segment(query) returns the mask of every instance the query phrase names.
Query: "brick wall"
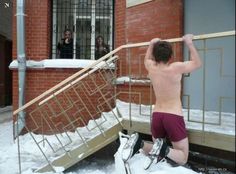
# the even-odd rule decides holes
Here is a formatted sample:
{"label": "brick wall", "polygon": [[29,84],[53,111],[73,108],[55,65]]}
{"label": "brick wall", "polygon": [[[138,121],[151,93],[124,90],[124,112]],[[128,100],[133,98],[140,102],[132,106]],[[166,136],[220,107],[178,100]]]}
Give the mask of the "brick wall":
{"label": "brick wall", "polygon": [[[147,105],[154,104],[155,102],[154,92],[152,88],[151,89],[149,84],[144,84],[140,83],[132,84],[130,87],[128,83],[126,83],[122,85],[121,84],[117,85],[118,99],[127,102],[131,102],[131,103]],[[129,92],[130,91],[132,92]]]}
{"label": "brick wall", "polygon": [[[57,84],[66,78],[78,71],[77,69],[37,69],[39,70],[28,69],[26,73],[25,96],[25,98],[26,102],[27,102],[35,98],[44,92]],[[13,70],[13,110],[16,110],[18,107],[18,74],[17,70]]]}
{"label": "brick wall", "polygon": [[183,19],[183,5],[182,0],[160,0],[156,1],[151,1],[151,2],[139,5],[126,9],[126,32],[127,42],[134,43],[144,41],[150,41],[152,38],[157,37],[164,39],[177,37],[182,35],[183,25],[182,27]]}
{"label": "brick wall", "polygon": [[[183,33],[183,0],[159,0],[157,1],[152,1],[132,7],[126,8],[125,1],[116,1],[115,28],[116,41],[116,45],[121,45],[131,43],[147,42],[156,37],[163,39],[182,37]],[[133,48],[129,50],[125,50],[120,58],[119,76],[125,76],[129,75],[133,78],[147,78],[147,73],[143,64],[143,62],[147,47],[141,47],[139,48]],[[173,44],[175,60],[182,60],[182,44]],[[138,88],[143,90],[143,93],[147,93],[148,87],[132,84],[133,89]],[[128,91],[127,85],[119,85],[118,90]],[[144,97],[151,95],[143,95],[143,100],[145,104],[148,99]],[[128,95],[126,99],[123,94],[121,99],[128,102]],[[139,103],[135,99],[134,102]]]}
{"label": "brick wall", "polygon": [[[124,4],[121,8],[125,8],[125,12],[121,15],[116,15],[116,27],[120,28],[124,25],[124,30],[120,29],[116,31],[116,38],[118,39],[117,43],[127,44],[132,43],[147,42],[156,37],[163,39],[173,38],[178,37],[182,37],[183,31],[183,4],[182,0],[160,0],[156,1],[153,1],[135,6],[126,9]],[[144,56],[147,48],[143,47],[143,48],[132,49],[130,53],[131,57],[131,65],[132,67],[139,64],[139,58]],[[177,51],[176,57],[181,58],[181,53],[179,47],[174,46]],[[127,67],[130,63],[126,55],[126,59],[123,60],[123,65]],[[119,9],[118,10],[117,14],[121,13]],[[120,0],[117,4],[122,3]],[[117,8],[121,7],[117,5]]]}
{"label": "brick wall", "polygon": [[[115,15],[114,32],[114,48],[116,48],[122,45],[125,45],[126,43],[126,28],[125,24],[126,14],[126,2],[125,0],[121,0],[121,1],[116,0],[115,3],[115,8],[114,6],[115,11]],[[119,75],[125,74],[124,73],[126,68],[125,67],[124,61],[119,61],[118,64],[120,65],[118,69]],[[126,58],[126,50],[121,50],[117,55],[119,56],[120,60],[122,60]]]}
{"label": "brick wall", "polygon": [[[102,112],[107,112],[114,108],[114,93],[115,89],[111,82],[112,80],[110,71],[103,70],[93,74],[74,85],[63,92],[57,95],[57,97],[49,100],[43,105],[38,105],[41,100],[32,105],[25,110],[27,114],[26,121],[28,129],[33,131],[36,133],[40,133],[49,134],[57,132],[64,132],[63,127],[65,130],[74,131],[79,126],[81,127],[86,125],[90,119],[98,118]],[[44,69],[40,70],[28,70],[26,76],[26,91],[25,89],[26,102],[28,102],[65,79],[78,71],[80,69]],[[18,80],[17,73],[13,72],[13,81],[15,85],[13,88],[13,99],[14,97],[13,106],[15,111],[18,101]],[[44,112],[43,116],[40,114]],[[105,102],[109,100],[109,103]]]}
{"label": "brick wall", "polygon": [[[150,41],[153,37],[170,38],[182,36],[182,17],[183,5],[182,0],[167,0],[153,1],[136,6],[126,8],[126,3],[124,0],[120,1],[116,0],[115,3],[115,21],[114,26],[115,34],[114,38],[115,42],[115,48],[128,43],[133,43]],[[36,1],[26,0],[26,15],[25,19],[26,27],[26,55],[28,60],[35,60],[37,61],[50,58],[51,44],[51,4],[50,0],[46,0]],[[48,89],[57,84],[67,77],[75,73],[79,69],[27,69],[26,78],[26,103],[41,94]],[[128,50],[123,50],[118,53],[120,60],[118,63],[118,76],[128,75],[130,71],[133,78],[146,78],[147,73],[143,65],[143,59],[146,51],[146,47],[133,49],[129,52]],[[149,85],[133,84],[131,89],[142,93],[143,103],[148,104],[150,100]],[[18,102],[18,75],[17,70],[13,70],[13,108],[17,110]],[[13,58],[17,58],[16,49],[16,17],[13,15]],[[181,46],[175,46],[177,59],[180,59],[182,54]],[[127,91],[129,85],[119,85],[117,90],[118,92]],[[60,127],[60,124],[67,121],[57,118],[54,123]],[[27,124],[33,131],[34,127],[32,120],[28,120]],[[120,99],[127,101],[128,97],[127,95],[121,94]],[[132,101],[138,103],[136,97],[132,97]],[[102,90],[113,90],[113,87],[109,87]],[[15,11],[16,4],[13,2],[13,8]],[[94,95],[91,99],[95,99],[99,96]],[[129,54],[131,55],[131,60],[127,59]],[[94,107],[98,105],[98,103],[93,103]],[[50,133],[49,129],[43,133]],[[114,101],[111,101],[111,106],[113,106]],[[82,125],[79,121],[76,125]],[[110,109],[107,105],[105,110]],[[43,132],[39,130],[34,130],[37,132]],[[85,122],[91,118],[87,118]]]}
{"label": "brick wall", "polygon": [[[26,39],[25,37],[26,47],[26,55],[28,60],[41,60],[46,59],[50,57],[51,45],[51,2],[48,0],[36,0],[34,1],[30,0],[26,0],[25,3],[25,33]],[[17,39],[16,30],[16,16],[13,16],[13,58],[17,58],[17,50],[16,45],[17,47],[16,37]],[[14,15],[16,12],[16,1],[13,1],[13,9]]]}

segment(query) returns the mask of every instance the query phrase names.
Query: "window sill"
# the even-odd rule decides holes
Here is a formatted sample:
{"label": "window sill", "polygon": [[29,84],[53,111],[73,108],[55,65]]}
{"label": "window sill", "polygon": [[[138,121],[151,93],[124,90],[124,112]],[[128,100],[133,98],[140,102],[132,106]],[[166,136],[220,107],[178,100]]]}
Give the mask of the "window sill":
{"label": "window sill", "polygon": [[145,86],[148,85],[149,87],[151,82],[150,79],[139,79],[131,78],[127,76],[121,76],[123,77],[118,77],[116,80],[116,84],[119,85],[130,85],[128,84],[137,85]]}
{"label": "window sill", "polygon": [[[86,68],[95,62],[97,61],[95,60],[77,59],[44,59],[46,60],[37,61],[31,60],[27,60],[26,63],[26,67],[32,69],[37,69],[54,68]],[[9,68],[12,69],[18,69],[18,61],[16,60],[14,60],[10,63]],[[103,67],[104,63],[103,65],[104,62],[102,62],[97,65],[102,65],[97,67]],[[114,68],[114,64],[112,64],[108,66],[110,67],[108,68]],[[107,65],[106,67],[103,68],[107,68]]]}

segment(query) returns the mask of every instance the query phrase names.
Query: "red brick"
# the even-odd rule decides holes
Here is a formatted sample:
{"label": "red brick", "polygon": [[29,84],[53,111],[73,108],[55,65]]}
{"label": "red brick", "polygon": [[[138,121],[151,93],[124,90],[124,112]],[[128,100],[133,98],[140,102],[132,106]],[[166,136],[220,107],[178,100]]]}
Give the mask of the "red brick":
{"label": "red brick", "polygon": [[[114,40],[114,44],[115,48],[130,43],[146,42],[155,37],[159,37],[163,39],[179,37],[183,34],[183,0],[163,0],[153,1],[139,5],[130,8],[126,8],[126,0],[115,1]],[[26,16],[25,20],[26,28],[26,55],[28,59],[35,60],[42,60],[51,57],[50,53],[51,51],[51,0],[44,0],[36,1],[26,1]],[[26,79],[26,102],[27,102],[33,99],[71,75],[77,72],[79,69],[42,69],[40,70],[27,70]],[[129,61],[127,56],[128,50],[125,49],[117,53],[120,59],[117,64],[119,65],[117,70],[118,76],[129,75],[129,65],[130,67],[132,77],[141,78],[145,78],[147,73],[143,65],[143,60],[147,47],[142,48],[136,48],[131,50],[131,61]],[[132,86],[132,90],[141,93],[142,99],[142,104],[149,104],[154,102],[154,96],[150,102],[150,87],[147,85],[137,84]],[[13,109],[17,109],[18,103],[18,74],[15,69],[13,72]],[[17,56],[16,51],[16,18],[14,15],[13,20],[13,57],[15,60]],[[93,99],[97,98],[99,94],[87,99],[85,94],[79,89],[81,95],[85,101],[92,104],[91,109],[91,113],[96,115],[93,110],[93,106],[97,106],[98,103],[93,103]],[[54,122],[57,128],[61,127],[60,124],[65,124],[68,122],[62,116],[54,120]],[[175,47],[177,60],[182,59],[182,46],[179,44]],[[37,129],[36,130],[31,118],[27,119],[27,124],[31,130],[35,130],[35,132],[42,133],[41,129]],[[117,90],[119,92],[123,92],[128,91],[129,87],[126,83],[125,85],[118,85]],[[128,101],[127,95],[121,94],[117,98]],[[132,102],[138,103],[139,99],[135,96],[132,97]],[[97,78],[96,83],[101,84],[104,82],[99,78]],[[76,126],[80,126],[82,125],[81,121],[76,121]],[[50,134],[52,130],[46,129],[44,133]],[[88,81],[89,86],[95,86],[92,82]],[[27,110],[27,114],[34,109],[32,108]],[[111,88],[107,88],[106,91],[112,91],[112,85]],[[82,110],[80,114],[89,114]],[[12,7],[15,11],[15,0]],[[104,106],[105,110],[109,110],[108,106]],[[77,109],[73,108],[70,112],[72,113]],[[114,106],[114,101],[111,101],[111,106]],[[89,119],[88,117],[84,119],[86,123]],[[40,125],[47,124],[44,122],[40,122]],[[73,130],[72,126],[69,130]]]}

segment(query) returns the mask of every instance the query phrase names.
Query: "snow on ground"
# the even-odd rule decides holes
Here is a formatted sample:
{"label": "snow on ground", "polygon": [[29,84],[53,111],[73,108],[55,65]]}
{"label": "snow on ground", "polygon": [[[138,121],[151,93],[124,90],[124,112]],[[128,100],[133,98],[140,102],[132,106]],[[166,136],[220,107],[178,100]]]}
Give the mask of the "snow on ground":
{"label": "snow on ground", "polygon": [[[98,158],[92,155],[78,163],[78,164],[67,170],[63,173],[74,174],[82,173],[91,174],[121,174],[122,165],[118,161],[122,161],[116,156],[120,154],[118,150],[114,158],[114,154],[118,147],[111,153],[109,148],[105,150],[106,156],[102,154],[103,158]],[[12,121],[2,119],[0,125],[0,174],[15,174],[19,173],[17,143],[13,141]],[[32,171],[46,163],[45,159],[33,140],[29,133],[19,138],[20,142],[21,168],[23,174],[32,174]],[[168,162],[164,161],[152,166],[147,170],[143,170],[143,163],[146,157],[140,152],[128,161],[131,170],[131,174],[183,174],[192,174],[197,172],[195,172],[183,167],[172,167]],[[85,139],[89,139],[98,134],[102,131],[110,127],[118,122],[113,115],[117,115],[116,108],[110,113],[103,113],[103,117],[95,121],[91,120],[87,127],[81,127],[76,130],[82,134]],[[117,108],[119,108],[120,113],[128,119],[129,113],[129,106],[131,106],[132,114],[132,119],[140,121],[149,121],[150,110],[150,106],[131,104],[117,100]],[[222,113],[221,122],[222,120],[222,125],[206,125],[205,130],[233,135],[235,135],[235,123],[234,125],[235,114],[231,113]],[[68,132],[58,136],[63,145],[69,143],[67,147],[69,149],[75,148],[81,141],[77,133]],[[47,143],[41,145],[41,147],[46,154],[50,157],[50,161],[65,152],[63,150],[59,150],[55,153],[52,153],[52,150]],[[46,136],[31,134],[37,140],[44,138],[48,140],[55,150],[59,149],[58,143],[58,139],[54,136]],[[202,129],[202,124],[188,121],[187,114],[187,110],[183,110],[187,127],[193,129]],[[190,110],[190,120],[195,119],[195,121],[201,121],[202,111],[196,110]],[[205,120],[210,122],[216,119],[216,123],[219,115],[217,112],[205,112]],[[57,168],[58,174],[62,172],[63,168]],[[94,128],[99,124],[101,129]],[[70,142],[70,137],[74,141]]]}
{"label": "snow on ground", "polygon": [[172,167],[169,163],[168,164],[165,160],[160,162],[156,164],[152,164],[148,170],[144,170],[143,167],[143,161],[145,161],[146,156],[141,153],[138,154],[134,156],[134,157],[130,159],[130,168],[132,172],[132,174],[134,173],[135,174],[197,174],[197,173],[187,168],[180,166],[176,167]]}
{"label": "snow on ground", "polygon": [[[0,124],[0,174],[15,174],[19,173],[17,143],[13,141],[12,130],[12,121],[8,121]],[[110,154],[108,158],[104,157],[104,159],[96,160],[96,157],[94,158],[89,157],[78,163],[77,167],[71,167],[73,168],[63,173],[74,174],[123,174],[119,168],[123,166],[116,166],[114,156]],[[21,160],[22,174],[32,174],[34,169],[41,166],[45,161],[41,153],[38,148],[33,141],[29,133],[20,137]],[[141,154],[136,154],[129,162],[132,174],[170,174],[168,173],[177,174],[195,174],[195,172],[183,167],[173,167],[165,162],[163,162],[157,165],[153,165],[149,170],[145,171],[141,165],[144,159],[145,161],[145,156]],[[56,136],[46,136],[48,140],[53,142]],[[45,145],[44,148],[45,151],[51,151],[49,146]],[[57,174],[62,173],[59,168]],[[36,138],[42,135],[33,135]],[[71,133],[71,137],[76,136]],[[51,172],[46,173],[51,174]],[[107,124],[111,124],[110,122]],[[56,144],[53,145],[56,146]]]}

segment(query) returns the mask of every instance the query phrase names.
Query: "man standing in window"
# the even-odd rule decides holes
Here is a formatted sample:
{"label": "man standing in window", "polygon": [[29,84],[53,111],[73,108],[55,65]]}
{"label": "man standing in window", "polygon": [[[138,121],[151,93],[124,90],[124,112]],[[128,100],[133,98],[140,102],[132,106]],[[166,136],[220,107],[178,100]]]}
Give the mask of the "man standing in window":
{"label": "man standing in window", "polygon": [[[60,58],[68,59],[72,59],[73,57],[73,42],[72,33],[70,29],[66,29],[64,32],[64,38],[62,39],[62,43],[58,43],[58,49],[60,52]],[[79,51],[77,48],[76,51],[76,58],[80,58],[77,55],[79,55]]]}

